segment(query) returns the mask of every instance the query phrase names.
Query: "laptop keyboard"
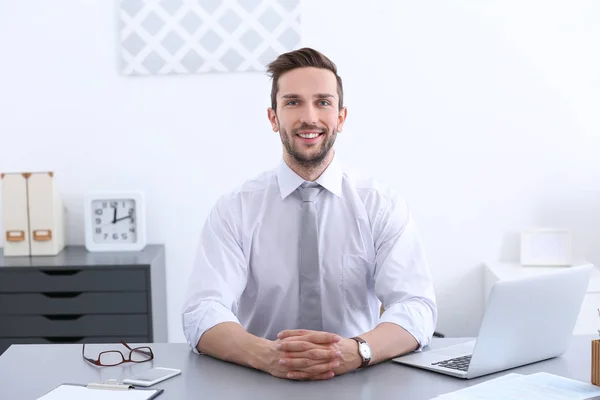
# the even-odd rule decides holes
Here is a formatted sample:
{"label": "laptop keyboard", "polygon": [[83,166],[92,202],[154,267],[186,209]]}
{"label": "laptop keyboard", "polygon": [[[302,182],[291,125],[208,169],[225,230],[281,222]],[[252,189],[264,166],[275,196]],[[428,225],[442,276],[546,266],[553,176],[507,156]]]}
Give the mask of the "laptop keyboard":
{"label": "laptop keyboard", "polygon": [[469,364],[471,360],[471,354],[466,356],[458,357],[434,363],[431,365],[436,365],[441,367],[459,370],[462,371],[467,371]]}

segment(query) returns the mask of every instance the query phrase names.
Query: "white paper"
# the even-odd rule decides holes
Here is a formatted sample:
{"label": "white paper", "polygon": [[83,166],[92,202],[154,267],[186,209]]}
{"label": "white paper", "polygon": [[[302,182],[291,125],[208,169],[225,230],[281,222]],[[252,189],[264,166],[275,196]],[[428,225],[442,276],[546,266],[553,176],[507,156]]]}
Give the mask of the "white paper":
{"label": "white paper", "polygon": [[88,389],[86,386],[61,385],[45,395],[37,399],[40,400],[146,400],[155,394],[157,390],[134,390],[136,389],[125,390]]}
{"label": "white paper", "polygon": [[[453,392],[438,396],[434,400],[453,400],[455,399],[460,400],[471,397],[463,397],[469,395],[476,395],[488,392],[493,392],[498,387],[502,385],[509,385],[511,382],[524,376],[516,373],[510,373],[497,378],[482,383]],[[478,399],[478,397],[473,397],[474,399]]]}
{"label": "white paper", "polygon": [[600,387],[582,382],[547,373],[542,372],[529,375],[512,374],[476,385],[439,396],[435,399],[444,400],[518,400],[524,399],[533,400],[581,400],[600,395]]}

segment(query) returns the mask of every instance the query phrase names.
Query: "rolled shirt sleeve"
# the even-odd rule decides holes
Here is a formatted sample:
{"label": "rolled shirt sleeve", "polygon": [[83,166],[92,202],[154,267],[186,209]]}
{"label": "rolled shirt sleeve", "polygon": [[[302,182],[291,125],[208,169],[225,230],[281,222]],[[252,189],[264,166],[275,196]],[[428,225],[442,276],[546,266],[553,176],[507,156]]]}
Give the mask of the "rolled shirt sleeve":
{"label": "rolled shirt sleeve", "polygon": [[184,334],[191,347],[198,353],[197,346],[203,334],[212,327],[224,322],[233,322],[240,323],[236,315],[239,299],[246,285],[248,269],[241,245],[235,199],[223,196],[217,203],[211,211],[202,229],[198,248],[182,310],[182,322]]}
{"label": "rolled shirt sleeve", "polygon": [[405,202],[399,197],[391,194],[386,206],[381,208],[374,224],[374,233],[376,253],[375,291],[385,310],[378,323],[387,322],[396,324],[408,331],[418,342],[420,350],[430,343],[437,321],[437,307],[434,287],[421,242],[420,235],[414,220]]}

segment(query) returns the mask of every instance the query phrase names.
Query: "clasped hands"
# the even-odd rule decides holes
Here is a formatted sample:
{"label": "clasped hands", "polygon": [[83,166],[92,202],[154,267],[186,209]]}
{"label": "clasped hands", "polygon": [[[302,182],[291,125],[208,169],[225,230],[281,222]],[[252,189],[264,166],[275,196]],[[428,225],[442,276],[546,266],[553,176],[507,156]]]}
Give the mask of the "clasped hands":
{"label": "clasped hands", "polygon": [[276,377],[298,380],[323,380],[330,379],[337,375],[341,375],[359,367],[361,363],[361,359],[358,353],[358,345],[354,340],[343,338],[335,334],[324,332],[305,330],[287,330],[279,333],[277,340],[272,342],[269,360],[267,367],[267,372]]}

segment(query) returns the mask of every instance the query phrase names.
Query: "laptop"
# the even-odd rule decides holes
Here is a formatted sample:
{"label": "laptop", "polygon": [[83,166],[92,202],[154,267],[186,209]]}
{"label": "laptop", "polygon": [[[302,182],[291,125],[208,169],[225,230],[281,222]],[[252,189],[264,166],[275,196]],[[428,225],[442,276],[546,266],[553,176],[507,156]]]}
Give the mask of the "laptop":
{"label": "laptop", "polygon": [[571,339],[594,265],[588,264],[582,266],[561,268],[549,273],[533,277],[499,281],[494,284],[490,293],[476,340],[460,344],[422,352],[414,352],[392,359],[395,362],[465,379],[477,377],[559,356],[564,353]]}

